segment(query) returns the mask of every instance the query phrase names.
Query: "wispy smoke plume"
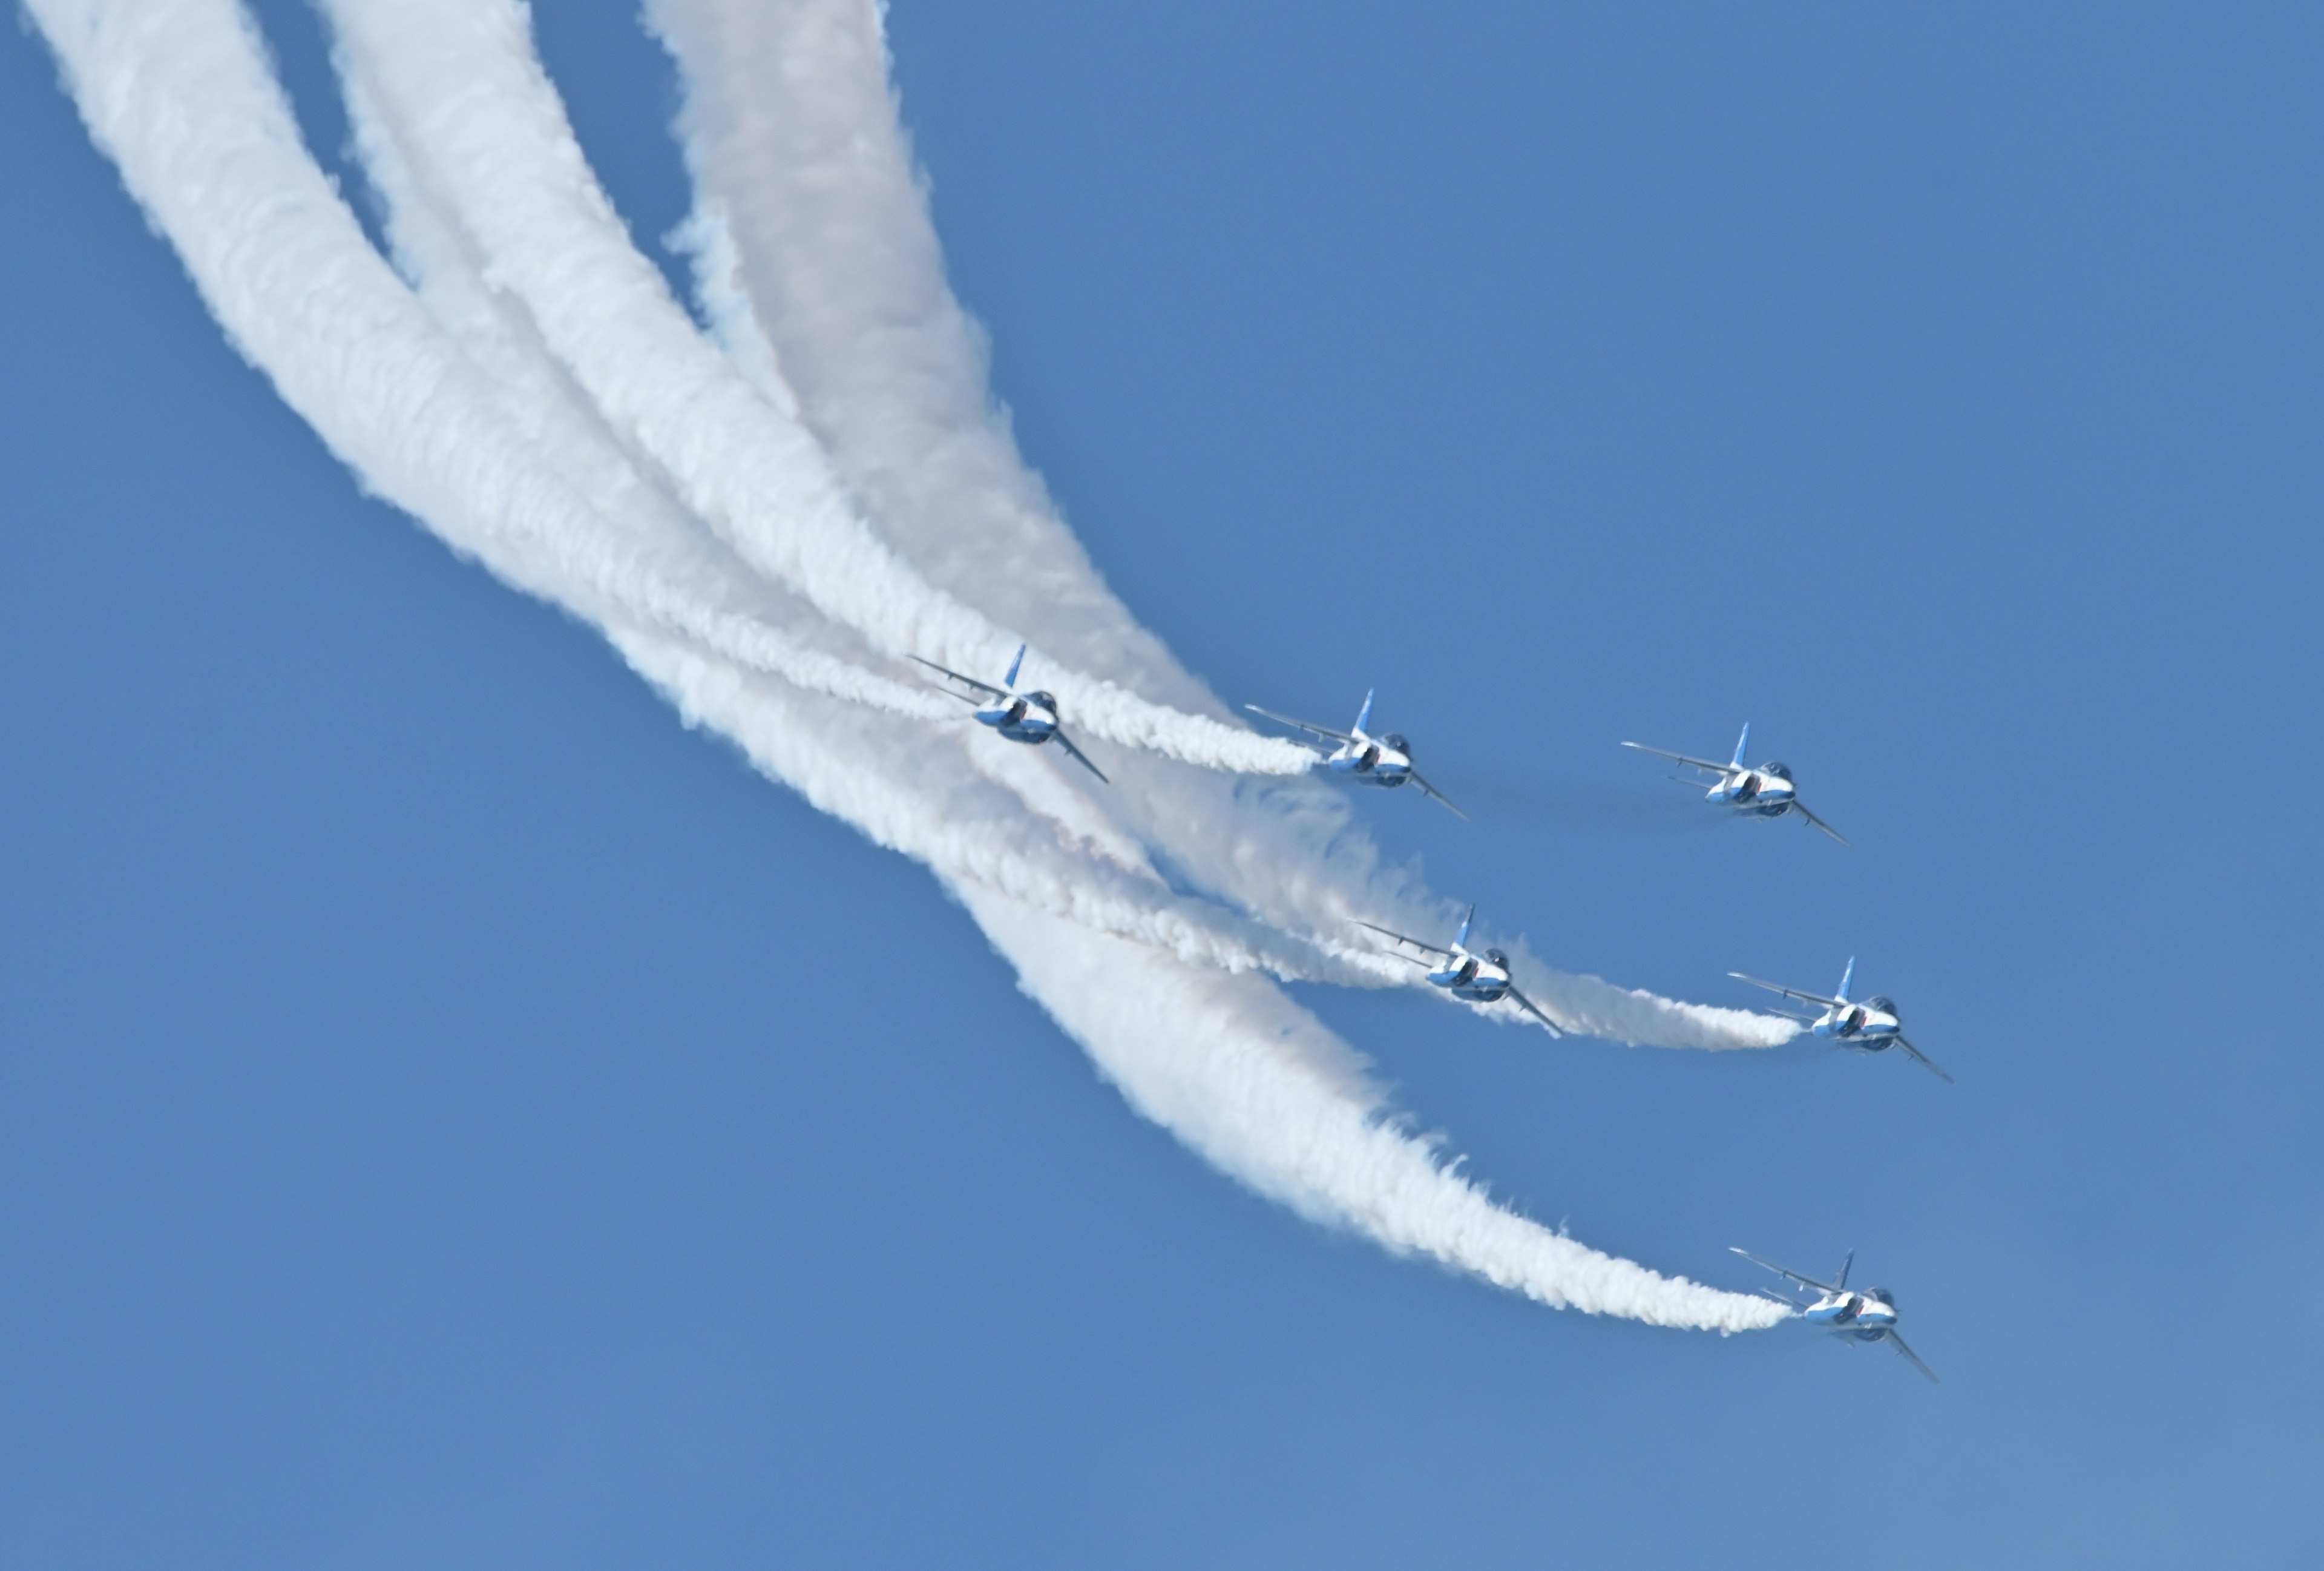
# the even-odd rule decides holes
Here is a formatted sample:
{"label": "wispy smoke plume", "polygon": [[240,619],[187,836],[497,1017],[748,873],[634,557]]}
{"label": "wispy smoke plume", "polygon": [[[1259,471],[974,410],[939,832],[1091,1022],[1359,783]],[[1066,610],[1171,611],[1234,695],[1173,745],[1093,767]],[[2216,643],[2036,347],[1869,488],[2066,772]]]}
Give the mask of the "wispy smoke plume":
{"label": "wispy smoke plume", "polygon": [[[1014,450],[984,395],[975,330],[950,299],[889,96],[875,17],[861,5],[756,10],[673,0],[659,13],[696,86],[691,150],[706,194],[694,240],[726,356],[705,342],[634,251],[579,157],[516,7],[501,0],[337,0],[344,69],[363,156],[387,204],[399,273],[376,254],[303,148],[254,31],[230,0],[29,0],[88,123],[234,340],[365,482],[510,581],[586,617],[693,722],[727,735],[768,774],[938,873],[1047,1007],[1139,1108],[1231,1173],[1305,1213],[1557,1305],[1724,1331],[1771,1324],[1783,1311],[1599,1254],[1493,1205],[1397,1125],[1352,1052],[1282,994],[1270,975],[1374,985],[1407,981],[1409,968],[1348,941],[1349,917],[1425,922],[1443,904],[1382,873],[1339,796],[1307,781],[1234,779],[1215,770],[1294,773],[1280,748],[1236,727],[1105,589]],[[1101,797],[962,723],[955,705],[897,677],[892,656],[920,650],[964,669],[1000,663],[1012,642],[1017,629],[1069,669],[1052,681],[1086,732],[1149,750],[1115,762],[1119,788]],[[1564,1020],[1633,1041],[1738,1047],[1781,1040],[1787,1024],[1526,971],[1526,987]],[[761,190],[721,164],[746,135],[816,175],[852,125],[862,160],[816,211],[781,179]],[[716,131],[726,77],[770,66],[804,117],[787,132]],[[816,226],[819,242],[761,250],[760,235]],[[864,258],[855,291],[835,274],[849,245]]]}

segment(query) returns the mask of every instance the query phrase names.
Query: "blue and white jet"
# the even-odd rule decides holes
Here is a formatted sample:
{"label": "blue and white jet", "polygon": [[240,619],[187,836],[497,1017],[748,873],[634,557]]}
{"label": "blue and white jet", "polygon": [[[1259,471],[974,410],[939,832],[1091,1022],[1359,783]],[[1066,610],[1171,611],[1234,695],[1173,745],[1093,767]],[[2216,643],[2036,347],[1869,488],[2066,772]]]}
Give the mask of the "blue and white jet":
{"label": "blue and white jet", "polygon": [[1786,1293],[1765,1295],[1794,1310],[1808,1323],[1844,1339],[1864,1342],[1886,1342],[1933,1383],[1939,1379],[1897,1333],[1898,1313],[1894,1295],[1887,1289],[1875,1287],[1858,1293],[1846,1287],[1854,1251],[1844,1259],[1837,1283],[1824,1283],[1735,1248],[1731,1252],[1817,1293],[1813,1302],[1803,1302]]}
{"label": "blue and white jet", "polygon": [[1020,643],[1001,687],[986,683],[916,656],[911,658],[973,692],[954,691],[954,696],[975,705],[974,718],[1012,742],[1038,745],[1053,741],[1103,782],[1108,778],[1063,734],[1056,698],[1044,690],[1017,691],[1017,682],[1027,648]]}
{"label": "blue and white jet", "polygon": [[1399,953],[1400,956],[1426,967],[1426,980],[1466,1002],[1489,1003],[1510,999],[1545,1025],[1554,1035],[1563,1037],[1565,1031],[1514,986],[1507,956],[1498,948],[1472,954],[1465,946],[1476,911],[1472,903],[1449,949],[1430,945],[1367,921],[1357,924],[1421,954]]}
{"label": "blue and white jet", "polygon": [[1895,1002],[1882,995],[1857,1003],[1848,997],[1854,963],[1850,956],[1835,997],[1827,997],[1793,989],[1738,973],[1729,973],[1732,977],[1817,1007],[1818,1013],[1807,1014],[1782,1009],[1776,1012],[1809,1025],[1813,1035],[1856,1050],[1876,1053],[1895,1046],[1950,1085],[1955,1078],[1902,1037],[1900,1013]]}
{"label": "blue and white jet", "polygon": [[1698,771],[1708,778],[1679,783],[1707,787],[1706,799],[1729,809],[1738,814],[1773,818],[1793,812],[1843,845],[1849,844],[1838,831],[1805,807],[1797,796],[1789,766],[1778,762],[1748,766],[1745,761],[1750,726],[1746,723],[1731,762],[1722,764],[1627,741],[1621,745],[1650,753]]}
{"label": "blue and white jet", "polygon": [[1342,733],[1247,704],[1246,708],[1277,723],[1309,733],[1318,741],[1306,744],[1323,754],[1325,769],[1350,778],[1357,783],[1392,789],[1410,782],[1466,820],[1467,815],[1414,770],[1411,745],[1402,735],[1388,734],[1375,736],[1366,732],[1375,694],[1369,690],[1351,733]]}

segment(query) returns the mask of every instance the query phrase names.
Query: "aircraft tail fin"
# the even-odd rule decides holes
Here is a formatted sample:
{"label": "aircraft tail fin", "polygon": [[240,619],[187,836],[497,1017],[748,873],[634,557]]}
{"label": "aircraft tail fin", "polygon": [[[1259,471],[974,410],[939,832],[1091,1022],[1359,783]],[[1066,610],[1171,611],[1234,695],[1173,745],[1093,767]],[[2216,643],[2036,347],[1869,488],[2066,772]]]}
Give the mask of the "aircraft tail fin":
{"label": "aircraft tail fin", "polygon": [[1750,726],[1748,721],[1744,725],[1733,757],[1732,767],[1741,769],[1746,767],[1746,757]]}
{"label": "aircraft tail fin", "polygon": [[1020,643],[1004,679],[1004,685],[1013,692],[1027,647],[1024,643]]}
{"label": "aircraft tail fin", "polygon": [[1849,989],[1852,979],[1853,962],[1854,958],[1851,955],[1848,962],[1835,996],[1842,1003],[1849,1002]]}
{"label": "aircraft tail fin", "polygon": [[1844,1258],[1836,1280],[1836,1285],[1840,1290],[1845,1291],[1853,1258],[1852,1248]]}
{"label": "aircraft tail fin", "polygon": [[1455,947],[1464,947],[1470,933],[1476,908],[1472,902],[1455,937]]}
{"label": "aircraft tail fin", "polygon": [[1366,698],[1353,725],[1352,730],[1358,736],[1365,735],[1376,689],[1368,689]]}

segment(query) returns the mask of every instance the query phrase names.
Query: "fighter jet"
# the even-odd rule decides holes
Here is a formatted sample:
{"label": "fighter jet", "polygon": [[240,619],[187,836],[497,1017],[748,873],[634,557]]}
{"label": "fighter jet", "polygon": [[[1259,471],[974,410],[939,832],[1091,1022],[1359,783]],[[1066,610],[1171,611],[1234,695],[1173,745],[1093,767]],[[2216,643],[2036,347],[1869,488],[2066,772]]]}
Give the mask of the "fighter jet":
{"label": "fighter jet", "polygon": [[1356,923],[1433,958],[1425,959],[1398,951],[1403,957],[1426,967],[1426,980],[1465,1001],[1487,1003],[1511,999],[1544,1024],[1556,1037],[1566,1033],[1513,984],[1506,955],[1498,949],[1488,949],[1480,956],[1464,947],[1476,910],[1472,903],[1449,949],[1433,946],[1369,922]]}
{"label": "fighter jet", "polygon": [[1324,754],[1325,768],[1349,776],[1358,783],[1386,788],[1400,787],[1408,781],[1463,818],[1469,817],[1413,769],[1411,744],[1401,735],[1387,734],[1375,737],[1366,731],[1373,703],[1373,691],[1370,691],[1349,735],[1249,705],[1245,707],[1272,721],[1312,734],[1319,742],[1306,744]]}
{"label": "fighter jet", "polygon": [[1778,1012],[1809,1025],[1813,1035],[1860,1051],[1877,1052],[1895,1045],[1950,1085],[1955,1078],[1902,1037],[1900,1014],[1895,1002],[1882,995],[1858,1003],[1852,1003],[1848,996],[1854,963],[1851,956],[1834,998],[1794,990],[1738,973],[1729,973],[1732,977],[1817,1007],[1821,1012],[1812,1015],[1785,1011]]}
{"label": "fighter jet", "polygon": [[1727,807],[1739,814],[1774,818],[1794,812],[1840,843],[1849,844],[1833,827],[1806,808],[1796,795],[1790,769],[1782,762],[1766,762],[1752,768],[1744,762],[1750,728],[1747,722],[1730,763],[1722,764],[1627,741],[1622,745],[1653,753],[1705,773],[1709,781],[1680,781],[1683,784],[1709,786],[1706,799]]}
{"label": "fighter jet", "polygon": [[1010,741],[1037,745],[1053,741],[1103,782],[1108,779],[1067,737],[1060,728],[1058,706],[1053,695],[1038,689],[1019,693],[1016,685],[1027,648],[1021,643],[1001,686],[985,683],[916,656],[911,658],[973,692],[954,692],[954,696],[975,705],[974,718]]}
{"label": "fighter jet", "polygon": [[1754,1263],[1818,1292],[1812,1303],[1802,1303],[1789,1295],[1770,1293],[1766,1296],[1794,1309],[1804,1320],[1840,1337],[1863,1342],[1887,1341],[1900,1355],[1934,1383],[1939,1379],[1897,1333],[1898,1314],[1894,1295],[1886,1289],[1877,1288],[1852,1293],[1846,1286],[1854,1251],[1844,1259],[1837,1284],[1826,1284],[1737,1249],[1732,1251]]}

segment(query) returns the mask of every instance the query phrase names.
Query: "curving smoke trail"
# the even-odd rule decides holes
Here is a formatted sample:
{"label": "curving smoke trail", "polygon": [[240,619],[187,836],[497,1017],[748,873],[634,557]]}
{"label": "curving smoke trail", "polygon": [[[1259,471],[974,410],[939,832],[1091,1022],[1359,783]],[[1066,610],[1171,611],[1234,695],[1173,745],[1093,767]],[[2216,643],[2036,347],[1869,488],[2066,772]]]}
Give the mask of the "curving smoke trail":
{"label": "curving smoke trail", "polygon": [[[548,345],[613,427],[659,464],[690,509],[750,562],[893,655],[923,654],[970,670],[1001,669],[1019,638],[930,585],[872,531],[811,435],[756,393],[699,333],[651,264],[640,255],[591,173],[530,44],[528,14],[514,4],[459,0],[326,1],[346,60],[420,177],[471,236],[494,275],[522,300]],[[1305,774],[1314,756],[1303,747],[1146,700],[1113,683],[1064,671],[1042,673],[1087,733],[1209,767],[1247,773]]]}
{"label": "curving smoke trail", "polygon": [[[748,577],[665,460],[641,470],[622,450],[639,433],[557,349],[528,292],[518,314],[489,287],[498,254],[431,214],[421,186],[456,204],[463,173],[400,150],[418,176],[398,196],[393,134],[367,130],[417,294],[379,259],[302,148],[254,31],[230,0],[29,0],[89,126],[236,343],[364,480],[511,581],[591,619],[689,718],[731,736],[761,767],[880,841],[929,862],[1017,966],[1021,979],[1140,1109],[1250,1185],[1314,1215],[1558,1305],[1725,1332],[1774,1323],[1783,1311],[1762,1299],[1715,1291],[1599,1254],[1496,1206],[1394,1125],[1354,1057],[1259,973],[1379,984],[1380,959],[1322,938],[1325,923],[1271,920],[1266,902],[1176,893],[1178,882],[1230,893],[1275,868],[1293,910],[1394,892],[1340,863],[1282,864],[1286,847],[1328,844],[1346,823],[1338,799],[1303,782],[1238,782],[1133,758],[1138,783],[1195,779],[1248,820],[1186,881],[1187,846],[1157,835],[1115,793],[1116,823],[1023,754],[1004,762],[889,698],[860,629]],[[1122,633],[1116,652],[1159,651],[1143,633]],[[1689,1029],[1716,1037],[1723,1012],[1702,1012]],[[1760,1021],[1740,1015],[1723,1034],[1738,1041]],[[1204,717],[1150,703],[1172,725]]]}
{"label": "curving smoke trail", "polygon": [[[756,673],[918,723],[962,728],[956,703],[800,644],[765,621],[699,603],[661,575],[522,436],[494,386],[458,353],[374,250],[306,152],[245,17],[229,4],[42,5],[33,12],[58,48],[85,117],[159,227],[171,237],[228,335],[366,484],[511,582],[622,635],[662,630],[689,638],[743,675]],[[1015,898],[1212,964],[1305,979],[1373,984],[1385,977],[1167,889],[1159,879],[1083,855],[965,766],[956,746],[905,808],[890,808],[877,773],[820,803],[959,880],[990,879]]]}
{"label": "curving smoke trail", "polygon": [[[983,335],[949,291],[926,195],[899,119],[878,9],[863,0],[649,0],[649,19],[678,61],[688,88],[680,129],[702,202],[688,229],[705,312],[734,363],[757,378],[780,366],[782,391],[889,537],[933,582],[1082,667],[1192,710],[1222,708],[1108,589],[1018,448],[988,390]],[[1414,933],[1452,929],[1453,909],[1387,873],[1340,796],[1291,784],[1259,792],[1180,772],[1148,772],[1121,809],[1187,878],[1222,899],[1325,945],[1347,943],[1351,919],[1369,919]],[[1540,966],[1519,940],[1507,940],[1533,995],[1571,1029],[1637,1044],[1708,1049],[1763,1049],[1790,1040],[1794,1028],[1777,1017],[1680,1003]]]}

